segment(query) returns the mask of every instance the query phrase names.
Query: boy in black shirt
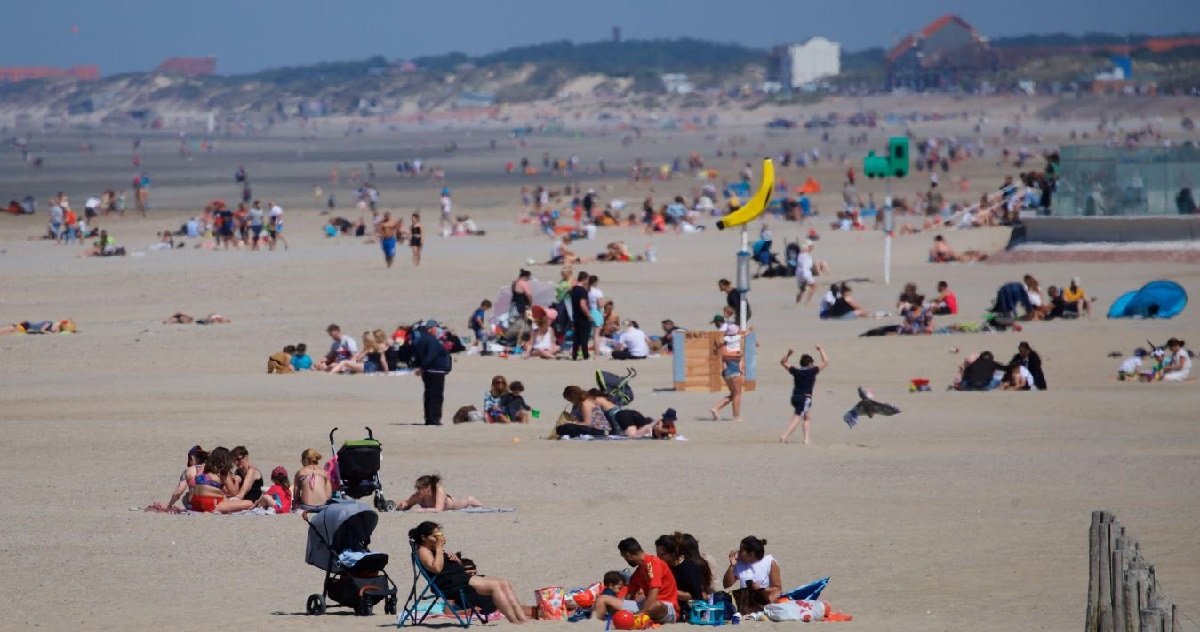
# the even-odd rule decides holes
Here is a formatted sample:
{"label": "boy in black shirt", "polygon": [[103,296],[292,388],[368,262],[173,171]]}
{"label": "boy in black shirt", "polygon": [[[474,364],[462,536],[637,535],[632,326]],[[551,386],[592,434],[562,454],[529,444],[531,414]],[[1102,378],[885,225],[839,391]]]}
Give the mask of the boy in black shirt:
{"label": "boy in black shirt", "polygon": [[794,412],[789,425],[786,430],[779,438],[780,443],[786,443],[798,426],[803,422],[803,444],[810,445],[810,413],[812,402],[812,396],[817,375],[828,366],[828,358],[822,346],[816,344],[815,348],[821,358],[821,366],[816,366],[813,357],[808,354],[803,354],[800,359],[798,367],[789,366],[788,362],[795,351],[789,348],[786,355],[781,359],[780,364],[793,377],[794,385],[791,400]]}

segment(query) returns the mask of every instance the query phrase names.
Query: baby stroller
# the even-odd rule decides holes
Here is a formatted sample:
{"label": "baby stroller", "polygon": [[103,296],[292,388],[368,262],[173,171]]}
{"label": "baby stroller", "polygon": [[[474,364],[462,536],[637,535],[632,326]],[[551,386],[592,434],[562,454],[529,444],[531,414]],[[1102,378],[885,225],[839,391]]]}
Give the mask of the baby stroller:
{"label": "baby stroller", "polygon": [[378,514],[356,501],[332,502],[320,511],[308,514],[309,530],[305,559],[306,563],[326,571],[322,594],[311,594],[306,601],[306,612],[311,615],[323,615],[327,608],[327,599],[338,605],[353,609],[356,615],[370,615],[375,604],[383,600],[385,613],[393,615],[397,612],[397,587],[385,571],[389,558],[387,554],[373,553],[369,550],[370,537],[378,522]]}
{"label": "baby stroller", "polygon": [[637,372],[632,368],[628,368],[625,376],[621,377],[609,372],[601,370],[596,370],[596,380],[598,387],[610,401],[620,407],[626,406],[634,400],[634,393],[629,381],[637,376]]}
{"label": "baby stroller", "polygon": [[[337,478],[336,486],[340,493],[351,498],[358,499],[373,494],[375,508],[380,511],[392,511],[395,507],[395,503],[385,499],[378,474],[381,467],[381,443],[374,439],[372,429],[366,426],[368,437],[364,439],[346,441],[336,451],[336,464],[333,471]],[[331,451],[334,451],[334,433],[339,429],[335,427],[329,434]]]}

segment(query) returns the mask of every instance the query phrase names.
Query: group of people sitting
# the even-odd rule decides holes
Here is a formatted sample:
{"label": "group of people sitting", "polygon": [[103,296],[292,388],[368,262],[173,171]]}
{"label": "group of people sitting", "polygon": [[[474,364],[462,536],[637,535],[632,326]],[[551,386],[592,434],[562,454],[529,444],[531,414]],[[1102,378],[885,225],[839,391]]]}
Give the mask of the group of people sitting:
{"label": "group of people sitting", "polygon": [[1018,351],[1007,364],[1000,364],[990,351],[968,355],[959,366],[958,374],[950,389],[964,391],[1012,390],[1025,391],[1043,391],[1048,388],[1040,356],[1027,342],[1021,341],[1018,346]]}
{"label": "group of people sitting", "polygon": [[958,313],[957,297],[946,281],[940,281],[937,286],[938,294],[928,301],[925,295],[920,293],[915,283],[907,283],[898,299],[897,309],[903,320],[896,332],[902,335],[934,334],[934,315],[953,315]]}
{"label": "group of people sitting", "polygon": [[510,384],[504,376],[498,374],[492,378],[491,388],[483,394],[483,418],[488,423],[528,423],[531,417],[532,409],[523,398],[524,388],[523,382],[514,381]]}
{"label": "group of people sitting", "polygon": [[[237,446],[231,450],[224,447],[218,447],[209,452],[197,445],[187,452],[187,464],[165,508],[170,511],[181,500],[184,508],[197,512],[230,514],[256,508],[271,509],[278,513],[291,512],[294,499],[297,507],[323,505],[332,494],[327,475],[319,466],[320,454],[313,450],[306,450],[302,455],[302,468],[290,483],[286,468],[280,465],[271,471],[270,485],[265,491],[263,473],[251,463],[248,451],[244,446]],[[310,479],[315,469],[324,486],[317,486],[315,479]]]}
{"label": "group of people sitting", "polygon": [[1149,382],[1158,381],[1179,382],[1189,379],[1192,363],[1191,353],[1185,348],[1185,341],[1172,336],[1163,347],[1156,347],[1150,351],[1143,348],[1136,349],[1132,355],[1121,362],[1117,376],[1118,381],[1130,381]]}
{"label": "group of people sitting", "polygon": [[[657,537],[653,554],[646,552],[636,539],[629,537],[617,543],[618,554],[629,568],[625,572],[613,570],[605,573],[592,600],[567,599],[563,605],[574,619],[589,616],[596,620],[606,620],[621,611],[644,617],[657,625],[683,621],[692,601],[722,600],[730,603],[742,614],[761,612],[764,606],[779,599],[783,593],[780,567],[777,561],[765,552],[766,540],[751,536],[742,539],[737,549],[729,552],[729,565],[720,577],[720,586],[730,593],[716,591],[714,567],[701,552],[698,540],[690,534],[677,532]],[[477,608],[485,614],[501,612],[510,623],[523,624],[538,617],[538,607],[522,604],[509,580],[493,575],[482,575],[473,561],[458,553],[448,553],[444,526],[426,520],[409,531],[409,539],[422,568],[449,602],[447,609]]]}
{"label": "group of people sitting", "polygon": [[[332,462],[322,465],[322,453],[310,447],[301,453],[301,466],[289,480],[287,468],[281,465],[271,469],[268,487],[261,471],[251,463],[248,451],[243,445],[230,449],[220,447],[207,451],[197,444],[188,450],[186,467],[165,507],[155,506],[160,510],[174,510],[177,503],[194,512],[230,514],[258,508],[284,514],[295,511],[318,511],[335,497],[340,482],[336,480],[336,468]],[[439,476],[431,474],[416,478],[413,495],[395,506],[398,511],[438,512],[452,511],[482,506],[474,496],[455,498],[447,492]]]}
{"label": "group of people sitting", "polygon": [[[1060,319],[1073,319],[1082,316],[1091,317],[1091,300],[1083,288],[1079,277],[1073,277],[1066,287],[1049,286],[1044,294],[1037,279],[1030,275],[1025,275],[1021,282],[1012,282],[1004,284],[998,289],[995,303],[991,311],[995,313],[1032,321]],[[1019,308],[1024,310],[1023,314],[1018,313]]]}
{"label": "group of people sitting", "polygon": [[623,436],[630,438],[671,439],[677,434],[677,414],[674,408],[668,408],[658,420],[645,416],[638,411],[620,406],[598,389],[585,390],[573,385],[564,388],[563,397],[570,405],[562,414],[555,428],[555,435],[560,438]]}
{"label": "group of people sitting", "polygon": [[384,330],[364,331],[362,335],[362,346],[352,337],[343,333],[339,325],[331,324],[325,329],[331,340],[330,348],[325,355],[315,361],[307,352],[307,344],[285,345],[281,351],[268,357],[267,373],[291,373],[311,370],[329,373],[358,374],[383,374],[404,370],[417,360],[416,344],[411,343],[415,330],[420,330],[420,336],[431,335],[437,337],[437,344],[444,346],[449,354],[463,350],[461,342],[454,334],[431,320],[415,328],[399,327],[389,336]]}

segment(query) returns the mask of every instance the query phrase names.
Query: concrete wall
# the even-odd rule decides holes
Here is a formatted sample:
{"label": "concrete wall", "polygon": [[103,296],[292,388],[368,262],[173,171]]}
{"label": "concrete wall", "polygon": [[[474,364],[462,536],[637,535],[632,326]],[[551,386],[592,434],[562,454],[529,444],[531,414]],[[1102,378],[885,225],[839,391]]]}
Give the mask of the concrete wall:
{"label": "concrete wall", "polygon": [[1025,229],[1025,241],[1042,243],[1093,242],[1126,242],[1179,241],[1200,240],[1200,215],[1184,216],[1132,217],[1030,217],[1022,219]]}

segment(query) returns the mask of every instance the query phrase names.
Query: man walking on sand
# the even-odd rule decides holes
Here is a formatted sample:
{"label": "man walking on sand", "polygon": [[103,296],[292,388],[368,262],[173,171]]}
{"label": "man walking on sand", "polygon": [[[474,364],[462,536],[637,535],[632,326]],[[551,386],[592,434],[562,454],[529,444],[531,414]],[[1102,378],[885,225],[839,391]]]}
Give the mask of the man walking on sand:
{"label": "man walking on sand", "polygon": [[422,380],[424,388],[423,403],[425,425],[440,427],[444,397],[445,379],[452,367],[450,355],[437,337],[437,322],[430,320],[424,323],[415,344],[414,355],[417,361],[416,373]]}
{"label": "man walking on sand", "polygon": [[814,360],[810,354],[802,354],[798,367],[789,366],[788,362],[795,351],[789,348],[785,356],[780,361],[780,365],[793,377],[794,385],[791,400],[794,413],[787,429],[779,438],[780,443],[786,443],[799,424],[803,423],[803,445],[810,445],[810,412],[812,404],[812,396],[817,375],[828,366],[828,357],[820,344],[815,346],[822,363],[816,367]]}

